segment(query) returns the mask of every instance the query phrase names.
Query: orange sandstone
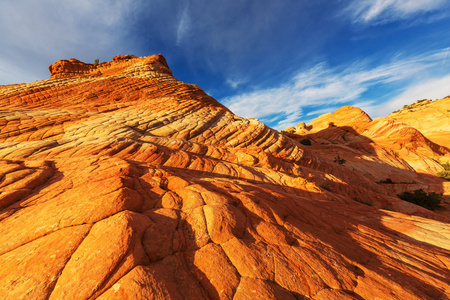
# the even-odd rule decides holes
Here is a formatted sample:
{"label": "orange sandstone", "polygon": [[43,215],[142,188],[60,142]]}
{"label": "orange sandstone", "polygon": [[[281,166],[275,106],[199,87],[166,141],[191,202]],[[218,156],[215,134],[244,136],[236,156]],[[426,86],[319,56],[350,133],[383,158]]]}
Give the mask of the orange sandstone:
{"label": "orange sandstone", "polygon": [[[126,55],[115,57],[112,62],[93,65],[71,59],[50,65],[51,78],[33,83],[0,87],[0,266],[0,299],[377,299],[447,299],[450,293],[449,250],[450,225],[447,217],[403,201],[395,196],[398,192],[422,187],[449,195],[449,186],[435,175],[439,168],[435,158],[448,156],[446,145],[437,144],[412,127],[391,119],[372,120],[362,111],[347,107],[310,125],[297,126],[297,134],[281,134],[256,120],[239,118],[195,85],[183,83],[175,79],[161,54],[142,58]],[[390,185],[378,183],[388,177],[399,183]],[[343,166],[333,161],[337,155],[347,160]],[[312,139],[311,147],[298,142],[305,137]]]}

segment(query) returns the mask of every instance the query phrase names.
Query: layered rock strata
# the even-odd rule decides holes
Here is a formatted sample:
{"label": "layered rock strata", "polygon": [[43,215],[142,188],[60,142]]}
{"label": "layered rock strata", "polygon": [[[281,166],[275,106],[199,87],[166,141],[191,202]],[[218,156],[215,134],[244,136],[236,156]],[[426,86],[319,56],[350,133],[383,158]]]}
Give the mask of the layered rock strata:
{"label": "layered rock strata", "polygon": [[[119,56],[111,62],[97,65],[85,64],[76,60],[60,61],[50,67],[51,79],[31,83],[0,87],[0,272],[0,294],[2,299],[395,299],[446,299],[450,292],[450,227],[448,218],[400,200],[376,182],[377,175],[369,176],[355,164],[339,165],[317,151],[252,119],[240,118],[194,85],[181,82],[174,78],[164,58],[160,54],[147,57]],[[447,151],[430,144],[426,151]]]}
{"label": "layered rock strata", "polygon": [[387,116],[387,117],[407,124],[419,130],[430,140],[438,144],[450,147],[450,96],[433,101],[429,99],[423,99],[409,105],[406,105],[401,109]]}
{"label": "layered rock strata", "polygon": [[[339,109],[333,113],[324,114],[308,124],[301,123],[294,127],[287,128],[285,135],[300,142],[307,140],[311,150],[320,155],[321,158],[334,162],[338,156],[344,162],[343,166],[356,171],[362,176],[379,183],[379,188],[394,196],[406,191],[411,192],[418,189],[422,189],[428,192],[444,193],[444,201],[438,212],[449,217],[450,213],[450,182],[439,177],[439,173],[444,171],[443,165],[450,160],[450,145],[445,142],[445,127],[442,127],[442,132],[440,143],[436,143],[430,139],[419,130],[390,116],[373,120],[359,108],[347,106]],[[443,120],[442,115],[437,114],[434,124],[440,124]],[[430,127],[436,129],[436,125]],[[428,130],[423,130],[428,134]]]}

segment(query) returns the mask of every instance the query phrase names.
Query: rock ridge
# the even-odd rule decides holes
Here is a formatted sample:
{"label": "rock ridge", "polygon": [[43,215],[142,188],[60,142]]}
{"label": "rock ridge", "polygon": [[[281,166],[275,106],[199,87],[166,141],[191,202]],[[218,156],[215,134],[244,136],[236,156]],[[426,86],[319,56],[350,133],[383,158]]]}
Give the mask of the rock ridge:
{"label": "rock ridge", "polygon": [[172,76],[172,73],[164,57],[160,54],[142,58],[132,55],[120,55],[114,56],[112,62],[92,63],[85,63],[73,58],[66,60],[60,60],[49,66],[50,76],[51,79],[58,78],[75,78],[91,76],[96,77],[109,75],[122,74],[127,72],[130,66],[138,66],[144,70],[149,70],[165,74]]}
{"label": "rock ridge", "polygon": [[[409,126],[391,119],[372,119],[359,109],[347,107],[313,125],[298,126],[297,133],[281,133],[256,120],[238,117],[195,85],[181,82],[173,76],[163,56],[136,57],[121,54],[108,63],[86,64],[74,59],[58,61],[50,67],[51,78],[27,84],[0,86],[0,266],[0,294],[2,299],[344,299],[444,299],[450,295],[449,248],[450,226],[448,217],[401,200],[395,195],[402,191],[423,188],[449,194],[450,186],[434,175],[439,167],[435,160],[448,154]],[[392,184],[379,183],[388,176],[396,182]],[[353,120],[344,119],[343,114],[351,115]],[[347,162],[334,161],[338,155]]]}

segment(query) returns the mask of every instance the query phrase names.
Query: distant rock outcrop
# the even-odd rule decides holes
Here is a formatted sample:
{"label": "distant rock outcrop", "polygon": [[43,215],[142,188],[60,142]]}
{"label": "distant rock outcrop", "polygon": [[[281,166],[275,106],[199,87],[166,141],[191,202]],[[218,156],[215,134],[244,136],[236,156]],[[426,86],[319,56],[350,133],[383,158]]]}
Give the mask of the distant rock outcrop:
{"label": "distant rock outcrop", "polygon": [[433,101],[431,100],[420,100],[410,105],[406,105],[401,109],[387,116],[388,118],[397,120],[407,124],[419,130],[429,139],[434,142],[450,149],[450,96],[445,97],[445,98]]}
{"label": "distant rock outcrop", "polygon": [[113,62],[107,62],[96,64],[87,64],[76,59],[72,58],[68,60],[60,60],[54,64],[49,66],[49,70],[51,74],[50,79],[60,78],[74,78],[91,77],[110,76],[116,74],[131,74],[142,73],[159,72],[157,73],[172,75],[172,73],[165,59],[162,55],[154,55],[144,59],[131,55],[120,55],[113,57]]}
{"label": "distant rock outcrop", "polygon": [[[411,126],[397,120],[390,116],[373,120],[359,108],[347,106],[339,109],[333,113],[329,113],[322,115],[308,124],[300,123],[295,130],[285,134],[293,139],[300,141],[307,139],[312,145],[311,150],[330,161],[334,161],[337,156],[346,161],[346,166],[358,171],[361,176],[380,182],[388,181],[398,184],[390,185],[383,185],[383,189],[394,196],[404,191],[412,191],[420,188],[430,191],[443,193],[446,197],[450,196],[450,184],[436,175],[443,170],[442,163],[450,160],[450,149],[444,144],[437,144],[430,140],[420,131]],[[434,123],[442,124],[442,116],[438,115]],[[450,217],[450,211],[445,207],[441,213]],[[440,130],[443,140],[447,134]],[[408,114],[403,113],[404,117]],[[448,202],[445,206],[449,207]]]}
{"label": "distant rock outcrop", "polygon": [[[430,158],[448,155],[448,151],[405,124],[388,119],[372,120],[361,110],[347,107],[312,124],[297,126],[297,134],[282,134],[253,119],[239,118],[197,86],[177,81],[161,54],[147,57],[117,56],[110,62],[93,65],[74,60],[59,61],[50,67],[51,79],[0,88],[0,299],[447,299],[450,292],[450,226],[448,218],[397,198],[395,193],[424,186],[448,194],[448,185],[434,174],[439,165]],[[396,184],[378,183],[389,176]],[[300,141],[309,138],[311,145]]]}

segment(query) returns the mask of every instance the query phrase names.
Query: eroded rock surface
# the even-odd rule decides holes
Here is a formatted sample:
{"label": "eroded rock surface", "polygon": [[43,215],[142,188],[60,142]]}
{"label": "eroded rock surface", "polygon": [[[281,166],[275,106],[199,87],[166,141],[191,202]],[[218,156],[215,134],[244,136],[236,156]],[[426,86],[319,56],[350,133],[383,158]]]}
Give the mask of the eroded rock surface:
{"label": "eroded rock surface", "polygon": [[402,109],[392,113],[387,117],[407,124],[421,131],[429,139],[438,144],[450,147],[450,96],[433,101],[429,99],[423,99],[409,105],[405,105]]}
{"label": "eroded rock surface", "polygon": [[[442,114],[436,114],[434,123],[430,124],[430,130],[434,130],[435,137],[440,131],[442,139],[438,139],[439,143],[432,141],[423,132],[429,133],[430,131],[415,128],[394,118],[399,112],[392,114],[387,117],[373,120],[359,108],[347,106],[339,109],[333,113],[324,114],[308,124],[301,123],[295,128],[288,128],[285,135],[302,143],[308,142],[309,148],[322,158],[340,165],[348,172],[351,170],[359,173],[361,178],[365,178],[378,183],[379,190],[394,196],[406,191],[411,192],[418,189],[422,189],[428,192],[443,193],[445,200],[437,212],[450,218],[450,183],[437,175],[444,171],[443,164],[450,161],[450,144],[446,143],[448,136],[445,126],[441,126],[442,130],[437,132],[435,124],[441,124],[448,119]],[[413,208],[406,208],[403,203],[398,203],[388,208],[409,214],[416,213]],[[355,197],[365,203],[376,206],[380,203],[363,200],[356,194]],[[336,172],[332,171],[333,176],[344,177]],[[446,101],[450,99],[437,100],[438,104]],[[400,112],[403,117],[407,119],[407,113]]]}
{"label": "eroded rock surface", "polygon": [[[125,55],[116,57],[110,63],[86,64],[76,60],[60,61],[50,67],[51,79],[31,83],[0,87],[0,294],[2,299],[383,299],[447,299],[450,292],[450,226],[446,217],[402,201],[390,190],[376,182],[383,177],[413,173],[419,163],[408,169],[406,163],[386,162],[383,170],[370,168],[378,163],[373,157],[383,157],[361,134],[347,133],[343,142],[335,132],[341,125],[337,124],[326,136],[311,136],[313,146],[302,145],[297,135],[283,135],[256,120],[239,118],[195,85],[183,83],[174,78],[164,58],[160,55],[139,58]],[[411,134],[420,140],[404,148],[416,155],[447,155],[445,147],[433,144],[412,130]],[[318,139],[339,144],[348,163],[340,165],[314,145]],[[359,164],[344,153],[357,153],[352,149],[374,151],[365,153],[372,165]],[[373,121],[363,113],[352,110],[352,115],[373,128],[390,120]],[[432,174],[434,164],[428,163],[429,186],[439,186]],[[415,161],[407,155],[404,162]],[[355,142],[353,149],[346,138]],[[308,130],[304,124],[298,130]]]}

